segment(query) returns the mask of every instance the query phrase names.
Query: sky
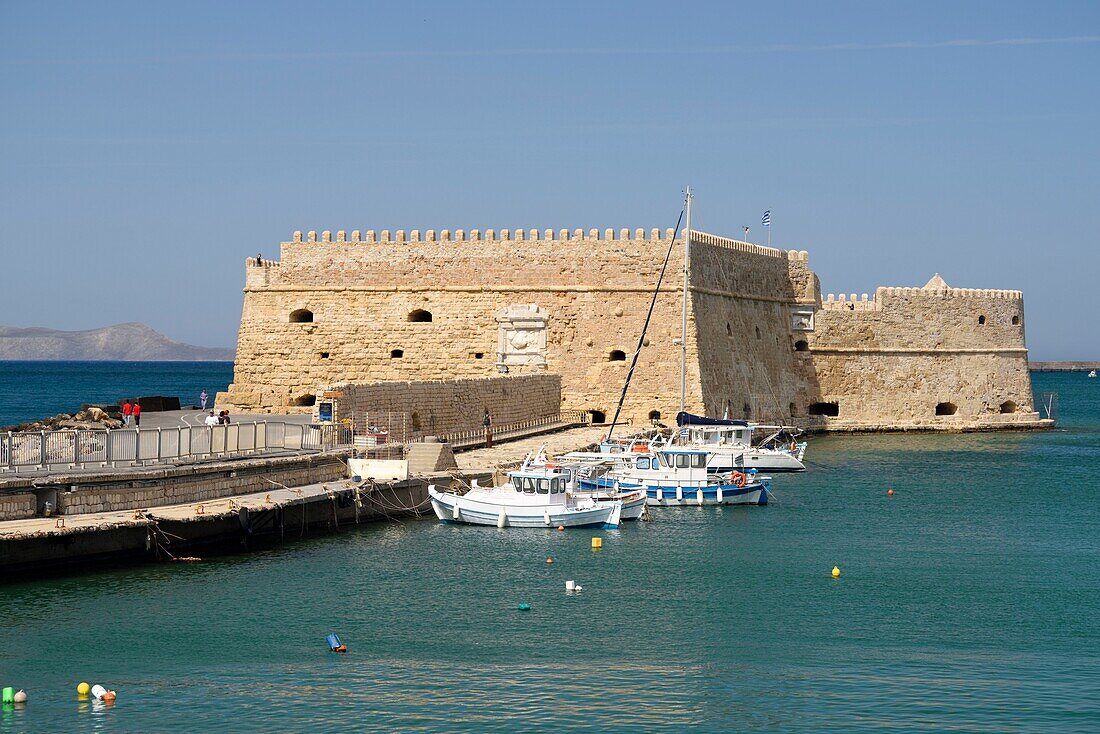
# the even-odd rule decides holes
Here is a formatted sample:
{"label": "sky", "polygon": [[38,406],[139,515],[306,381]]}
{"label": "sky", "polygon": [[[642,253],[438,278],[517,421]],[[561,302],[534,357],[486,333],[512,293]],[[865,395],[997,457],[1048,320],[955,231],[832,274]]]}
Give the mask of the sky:
{"label": "sky", "polygon": [[65,3],[0,1],[0,324],[79,330],[139,320],[180,341],[210,346],[234,345],[240,316],[246,256],[274,257],[294,230],[663,228],[674,226],[685,184],[695,191],[694,226],[707,232],[764,241],[761,212],[771,209],[775,247],[807,250],[824,292],[873,292],[878,285],[920,286],[936,271],[953,287],[1023,289],[1031,359],[1100,359],[1096,285],[1100,271],[1100,3],[942,2],[480,2]]}

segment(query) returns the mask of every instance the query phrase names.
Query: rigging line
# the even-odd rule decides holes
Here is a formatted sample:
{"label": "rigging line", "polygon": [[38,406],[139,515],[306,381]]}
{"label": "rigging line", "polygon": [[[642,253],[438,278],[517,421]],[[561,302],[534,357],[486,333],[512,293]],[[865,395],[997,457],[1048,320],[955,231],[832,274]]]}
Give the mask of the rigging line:
{"label": "rigging line", "polygon": [[623,407],[631,379],[636,367],[645,337],[646,332],[652,316],[671,254],[677,242],[677,237],[684,217],[686,206],[685,202],[685,207],[681,210],[658,279],[636,348],[634,352],[612,423],[607,434],[607,440],[610,440],[617,423]]}

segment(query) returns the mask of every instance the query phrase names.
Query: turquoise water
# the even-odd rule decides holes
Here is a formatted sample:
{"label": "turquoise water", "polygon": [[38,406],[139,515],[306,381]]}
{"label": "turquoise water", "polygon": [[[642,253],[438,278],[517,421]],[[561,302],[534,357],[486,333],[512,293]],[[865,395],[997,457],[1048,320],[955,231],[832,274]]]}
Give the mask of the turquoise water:
{"label": "turquoise water", "polygon": [[188,404],[198,404],[200,392],[205,388],[212,398],[219,390],[224,391],[232,379],[232,362],[124,362],[0,361],[0,427],[39,419],[63,412],[73,413],[84,403],[113,402],[121,398],[148,395],[178,396]]}
{"label": "turquoise water", "polygon": [[[1036,389],[1059,391],[1063,430],[1042,433],[831,437],[811,440],[812,472],[775,478],[776,500],[767,508],[661,510],[655,521],[603,532],[604,550],[590,550],[591,531],[531,532],[441,525],[431,520],[384,524],[193,565],[155,565],[0,586],[0,616],[6,628],[0,653],[0,684],[27,688],[31,700],[24,709],[0,711],[0,732],[291,731],[933,731],[1100,731],[1100,381],[1072,375],[1036,375]],[[112,708],[76,701],[78,681],[106,684],[120,695]],[[327,653],[324,636],[337,631],[351,651],[345,657]],[[582,594],[565,595],[567,578],[584,585]]]}

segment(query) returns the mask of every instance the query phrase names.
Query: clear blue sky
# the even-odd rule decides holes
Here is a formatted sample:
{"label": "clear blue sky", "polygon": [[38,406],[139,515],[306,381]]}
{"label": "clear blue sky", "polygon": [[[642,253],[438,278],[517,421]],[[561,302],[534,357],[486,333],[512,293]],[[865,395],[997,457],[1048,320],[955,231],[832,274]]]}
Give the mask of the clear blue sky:
{"label": "clear blue sky", "polygon": [[74,329],[141,320],[177,339],[207,345],[232,345],[240,316],[243,259],[260,251],[270,257],[294,229],[669,227],[674,223],[685,182],[695,187],[698,228],[736,236],[746,223],[760,242],[760,213],[772,209],[776,246],[809,250],[825,292],[870,292],[878,285],[921,285],[938,270],[952,286],[1024,289],[1028,344],[1035,359],[1100,358],[1100,319],[1096,318],[1100,219],[1100,7],[1099,3],[711,3],[508,2],[490,3],[50,3],[0,1],[0,323]]}

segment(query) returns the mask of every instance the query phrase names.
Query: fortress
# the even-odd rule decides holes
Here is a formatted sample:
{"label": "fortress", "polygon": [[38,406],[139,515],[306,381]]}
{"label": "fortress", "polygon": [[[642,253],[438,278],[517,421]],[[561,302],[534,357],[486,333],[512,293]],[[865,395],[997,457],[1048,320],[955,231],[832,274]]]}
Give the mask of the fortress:
{"label": "fortress", "polygon": [[[673,231],[411,230],[295,234],[281,245],[280,261],[248,259],[234,382],[217,400],[219,407],[251,411],[309,411],[325,384],[484,378],[544,373],[560,375],[562,410],[586,411],[598,422],[613,415]],[[1023,299],[1020,291],[951,288],[937,275],[921,288],[879,287],[873,296],[823,296],[805,251],[785,251],[692,231],[687,352],[687,411],[840,430],[1031,427],[1041,424],[1033,402],[1025,348]],[[669,424],[679,407],[683,246],[675,244],[622,416],[637,425],[657,419]]]}

